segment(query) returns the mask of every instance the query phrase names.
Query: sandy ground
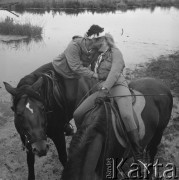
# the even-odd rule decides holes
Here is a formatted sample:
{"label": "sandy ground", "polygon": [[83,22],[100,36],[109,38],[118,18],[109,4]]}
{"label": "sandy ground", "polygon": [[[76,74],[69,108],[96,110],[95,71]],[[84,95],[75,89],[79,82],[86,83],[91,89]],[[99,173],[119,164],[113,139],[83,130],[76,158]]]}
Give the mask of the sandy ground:
{"label": "sandy ground", "polygon": [[[10,108],[11,104],[11,99],[9,94],[4,90],[4,85],[0,81],[0,180],[22,180],[27,179],[27,174],[26,155],[25,151],[23,151],[21,142],[18,134],[15,129],[13,121],[13,114]],[[170,122],[164,134],[158,153],[157,158],[165,164],[170,162],[175,164],[177,168],[177,173],[179,177],[179,97],[174,97],[174,103],[172,115]],[[36,179],[41,180],[49,180],[47,179],[53,180],[60,179],[61,175],[63,169],[61,163],[59,162],[56,150],[52,142],[49,139],[50,145],[50,149],[46,157],[36,158],[35,168],[36,172]],[[72,138],[67,138],[67,147],[69,147],[69,143]]]}

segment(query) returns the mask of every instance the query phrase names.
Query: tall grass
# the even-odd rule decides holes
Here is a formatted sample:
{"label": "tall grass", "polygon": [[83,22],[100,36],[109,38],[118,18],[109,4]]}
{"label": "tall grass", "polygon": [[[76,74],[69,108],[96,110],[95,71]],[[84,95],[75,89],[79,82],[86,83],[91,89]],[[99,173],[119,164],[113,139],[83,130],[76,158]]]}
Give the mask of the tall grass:
{"label": "tall grass", "polygon": [[152,59],[150,62],[146,63],[146,66],[143,66],[146,68],[140,68],[135,69],[133,73],[135,78],[147,77],[151,77],[155,78],[160,79],[172,90],[177,93],[179,93],[179,51],[178,51],[173,54],[172,54],[165,56],[161,56],[156,59]]}
{"label": "tall grass", "polygon": [[6,17],[6,19],[4,21],[0,22],[0,34],[7,35],[18,35],[31,37],[35,37],[39,36],[41,37],[43,28],[39,26],[35,26],[30,23],[21,24],[17,23],[15,23],[13,19],[8,17]]}

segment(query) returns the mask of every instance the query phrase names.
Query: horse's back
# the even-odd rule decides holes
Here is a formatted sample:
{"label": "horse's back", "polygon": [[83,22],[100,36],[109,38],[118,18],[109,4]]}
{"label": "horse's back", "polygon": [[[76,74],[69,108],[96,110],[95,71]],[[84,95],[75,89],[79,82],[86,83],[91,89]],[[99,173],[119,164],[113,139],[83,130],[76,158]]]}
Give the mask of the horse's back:
{"label": "horse's back", "polygon": [[163,131],[167,125],[169,121],[171,114],[173,103],[173,99],[170,91],[168,87],[166,87],[162,81],[151,78],[143,78],[138,80],[132,81],[129,85],[129,87],[138,91],[144,95],[145,101],[145,106],[141,114],[141,116],[144,122],[145,126],[145,131],[144,142],[148,142],[156,131]]}
{"label": "horse's back", "polygon": [[171,94],[169,88],[167,88],[161,80],[159,80],[152,78],[142,78],[140,79],[139,79],[132,81],[129,83],[129,87],[136,90],[141,92],[142,93],[165,93],[169,95],[170,96]]}
{"label": "horse's back", "polygon": [[161,80],[157,80],[152,78],[143,78],[131,82],[129,85],[129,87],[138,91],[141,92],[144,96],[146,100],[146,103],[150,104],[153,106],[157,107],[160,112],[160,115],[169,113],[167,117],[169,118],[172,108],[173,104],[173,98],[170,90]]}

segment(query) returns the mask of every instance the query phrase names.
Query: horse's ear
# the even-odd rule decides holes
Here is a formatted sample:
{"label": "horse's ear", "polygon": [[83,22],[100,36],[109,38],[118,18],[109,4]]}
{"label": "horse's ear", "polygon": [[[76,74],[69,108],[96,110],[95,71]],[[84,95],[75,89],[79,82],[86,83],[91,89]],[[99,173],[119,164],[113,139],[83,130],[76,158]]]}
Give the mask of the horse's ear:
{"label": "horse's ear", "polygon": [[39,91],[42,86],[43,82],[43,78],[41,77],[32,85],[32,89],[35,91]]}
{"label": "horse's ear", "polygon": [[6,82],[3,82],[5,86],[5,89],[13,96],[14,96],[18,93],[17,92],[16,88],[12,87],[11,85]]}

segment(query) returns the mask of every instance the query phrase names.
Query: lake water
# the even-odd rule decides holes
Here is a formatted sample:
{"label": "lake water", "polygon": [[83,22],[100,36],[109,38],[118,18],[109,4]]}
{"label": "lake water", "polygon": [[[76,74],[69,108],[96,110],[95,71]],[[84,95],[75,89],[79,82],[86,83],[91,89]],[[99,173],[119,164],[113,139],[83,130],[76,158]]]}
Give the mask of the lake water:
{"label": "lake water", "polygon": [[[102,13],[104,14],[86,12],[78,15],[68,15],[64,13],[59,13],[47,12],[43,14],[38,14],[25,12],[18,18],[5,11],[0,11],[0,20],[4,19],[8,16],[13,17],[16,22],[30,22],[33,24],[43,26],[44,29],[43,34],[43,41],[39,42],[35,42],[33,41],[27,45],[23,44],[5,44],[0,41],[0,84],[3,81],[17,81],[25,75],[31,72],[39,66],[51,61],[60,53],[64,50],[73,35],[83,35],[92,24],[97,24],[105,28],[105,32],[109,32],[113,35],[118,47],[121,49],[126,63],[126,67],[139,63],[145,62],[150,59],[158,57],[158,56],[172,53],[179,49],[179,40],[178,36],[179,28],[179,10],[175,8],[165,9],[157,8],[153,11],[146,9],[129,10],[125,12],[117,11],[114,13]],[[123,35],[121,34],[123,29]]]}

